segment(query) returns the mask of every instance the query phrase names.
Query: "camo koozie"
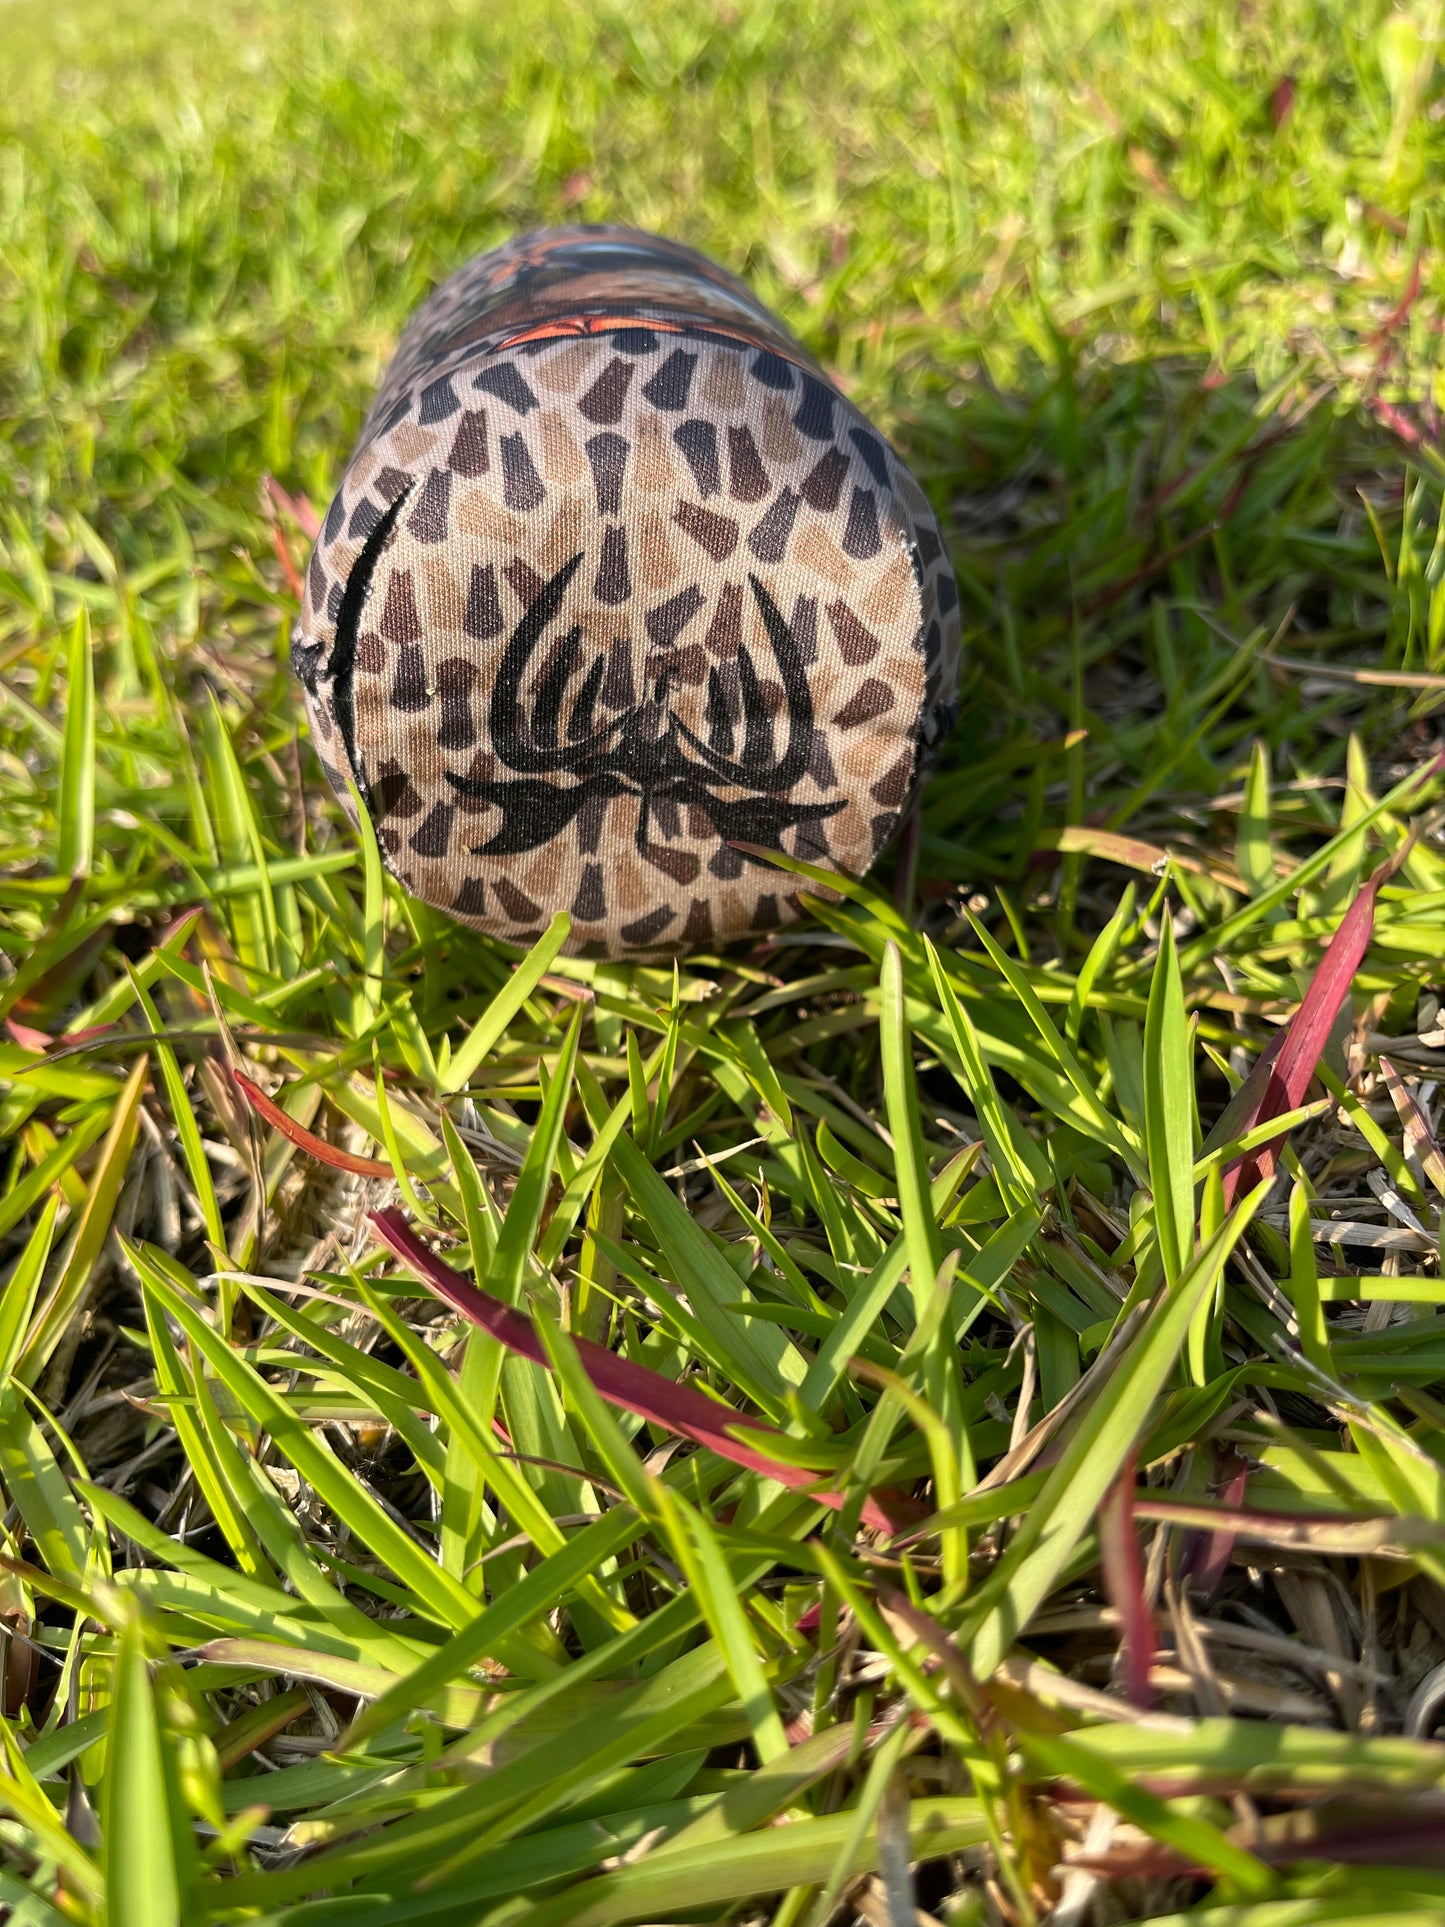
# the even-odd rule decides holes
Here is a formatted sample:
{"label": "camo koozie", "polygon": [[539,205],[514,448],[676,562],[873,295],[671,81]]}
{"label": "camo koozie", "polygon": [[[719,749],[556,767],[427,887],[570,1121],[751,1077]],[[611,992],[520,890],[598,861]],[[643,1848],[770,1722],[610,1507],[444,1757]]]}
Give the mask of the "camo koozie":
{"label": "camo koozie", "polygon": [[590,955],[653,957],[766,932],[799,914],[793,878],[735,846],[761,845],[858,877],[884,846],[954,714],[959,651],[958,593],[927,499],[891,448],[743,284],[688,248],[628,229],[576,228],[538,232],[470,262],[419,309],[402,338],[313,550],[292,651],[324,768],[349,808],[348,776],[371,814],[388,864],[406,889],[464,922],[525,945],[558,909],[572,913],[572,948]]}

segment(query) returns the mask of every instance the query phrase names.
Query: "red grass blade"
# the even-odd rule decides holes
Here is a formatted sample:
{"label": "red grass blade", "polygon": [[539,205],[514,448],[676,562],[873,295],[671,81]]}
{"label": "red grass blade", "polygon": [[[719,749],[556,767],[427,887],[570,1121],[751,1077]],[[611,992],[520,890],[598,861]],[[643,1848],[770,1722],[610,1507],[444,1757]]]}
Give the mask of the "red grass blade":
{"label": "red grass blade", "polygon": [[1146,1592],[1143,1565],[1135,1522],[1135,1464],[1131,1453],[1098,1510],[1098,1535],[1105,1587],[1119,1620],[1121,1668],[1125,1692],[1133,1704],[1146,1711],[1154,1704],[1151,1672],[1157,1645],[1155,1627]]}
{"label": "red grass blade", "polygon": [[45,1052],[55,1041],[50,1033],[20,1022],[13,1016],[7,1016],[4,1021],[6,1029],[14,1041],[24,1049],[37,1052]]}
{"label": "red grass blade", "polygon": [[281,567],[288,589],[299,600],[305,592],[302,579],[289,552],[285,539],[278,524],[273,523],[271,529],[271,539],[274,552]]}
{"label": "red grass blade", "polygon": [[[818,1474],[772,1459],[764,1448],[769,1437],[783,1438],[774,1428],[713,1402],[702,1394],[622,1357],[593,1341],[573,1340],[596,1391],[607,1401],[792,1489],[808,1491],[815,1500],[838,1511],[846,1496],[837,1490],[818,1487]],[[530,1319],[475,1286],[432,1253],[417,1237],[401,1212],[394,1207],[367,1215],[376,1236],[432,1291],[514,1353],[547,1367],[547,1355]],[[894,1495],[873,1495],[863,1503],[862,1521],[877,1530],[895,1532],[905,1523],[906,1502]],[[744,1442],[737,1434],[745,1431],[757,1444]]]}
{"label": "red grass blade", "polygon": [[[1179,1566],[1193,1588],[1212,1600],[1222,1581],[1232,1556],[1237,1535],[1221,1520],[1219,1529],[1184,1535],[1186,1548]],[[1231,1444],[1221,1452],[1216,1476],[1210,1487],[1216,1501],[1232,1515],[1243,1513],[1249,1471],[1248,1460]]]}
{"label": "red grass blade", "polygon": [[[1395,867],[1393,860],[1377,870],[1358,893],[1332,937],[1300,1005],[1286,1029],[1257,1102],[1232,1121],[1237,1134],[1302,1105],[1331,1030],[1371,940],[1377,891]],[[1274,1175],[1283,1136],[1234,1161],[1223,1173],[1224,1204],[1228,1209],[1239,1191],[1249,1189],[1260,1178]]]}
{"label": "red grass blade", "polygon": [[69,1049],[119,1029],[119,1024],[111,1023],[91,1026],[75,1032],[67,1032],[58,1038],[50,1033],[22,1023],[12,1016],[5,1019],[5,1025],[12,1038],[24,1048],[37,1051],[47,1051],[59,1045]]}
{"label": "red grass blade", "polygon": [[307,537],[314,542],[320,534],[322,520],[304,492],[293,497],[279,484],[273,476],[267,475],[265,479],[265,489],[274,505],[288,514]]}
{"label": "red grass blade", "polygon": [[[1363,1557],[1380,1549],[1439,1540],[1439,1530],[1428,1521],[1401,1515],[1279,1511],[1215,1501],[1193,1502],[1141,1493],[1136,1501],[1137,1518],[1208,1533],[1208,1541],[1224,1540],[1229,1551],[1237,1541],[1279,1549]],[[1209,1575],[1198,1570],[1189,1575],[1190,1589],[1202,1591]]]}
{"label": "red grass blade", "polygon": [[1206,1153],[1241,1135],[1258,1114],[1261,1099],[1268,1086],[1271,1073],[1288,1034],[1288,1026],[1277,1030],[1256,1059],[1248,1074],[1206,1136],[1202,1148]]}
{"label": "red grass blade", "polygon": [[311,1157],[324,1164],[361,1176],[393,1178],[395,1174],[389,1163],[351,1153],[328,1143],[290,1117],[257,1085],[243,1073],[233,1068],[230,1075],[251,1106],[265,1119]]}

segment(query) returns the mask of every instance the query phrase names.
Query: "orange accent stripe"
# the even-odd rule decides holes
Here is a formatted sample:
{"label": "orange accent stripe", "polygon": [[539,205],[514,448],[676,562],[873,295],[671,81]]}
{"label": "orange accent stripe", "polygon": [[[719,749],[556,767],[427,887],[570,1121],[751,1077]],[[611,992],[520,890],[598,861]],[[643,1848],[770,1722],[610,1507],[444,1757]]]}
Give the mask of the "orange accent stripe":
{"label": "orange accent stripe", "polygon": [[644,320],[635,317],[593,316],[574,316],[557,318],[514,333],[496,344],[496,352],[532,341],[571,336],[585,336],[614,330],[646,328],[652,331],[682,333],[682,325],[664,321]]}
{"label": "orange accent stripe", "polygon": [[[534,341],[567,337],[583,337],[612,331],[646,329],[655,332],[685,335],[688,331],[686,324],[672,321],[631,316],[590,316],[580,315],[555,318],[509,335],[495,344],[491,352],[495,353]],[[724,335],[747,347],[762,347],[760,342],[708,317],[699,317],[698,325],[711,333]]]}

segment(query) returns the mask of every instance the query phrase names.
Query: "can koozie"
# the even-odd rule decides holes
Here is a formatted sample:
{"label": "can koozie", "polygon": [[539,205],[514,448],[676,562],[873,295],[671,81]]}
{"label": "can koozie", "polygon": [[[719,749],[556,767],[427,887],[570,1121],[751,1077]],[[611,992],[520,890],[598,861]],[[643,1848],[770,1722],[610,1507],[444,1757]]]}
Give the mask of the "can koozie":
{"label": "can koozie", "polygon": [[346,801],[354,781],[394,875],[416,897],[512,943],[527,944],[559,909],[571,912],[573,950],[600,956],[654,957],[767,932],[799,914],[795,879],[742,846],[776,850],[859,877],[887,842],[954,714],[959,652],[958,594],[934,517],[921,490],[885,440],[743,284],[688,247],[628,229],[584,227],[539,231],[469,262],[415,313],[382,384],[311,555],[292,653],[326,775]]}

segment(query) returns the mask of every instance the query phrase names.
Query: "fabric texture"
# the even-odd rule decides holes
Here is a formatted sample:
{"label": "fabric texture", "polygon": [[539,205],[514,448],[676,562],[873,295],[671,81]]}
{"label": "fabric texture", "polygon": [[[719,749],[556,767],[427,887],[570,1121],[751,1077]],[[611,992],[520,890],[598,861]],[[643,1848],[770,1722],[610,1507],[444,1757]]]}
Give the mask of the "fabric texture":
{"label": "fabric texture", "polygon": [[960,639],[957,590],[928,501],[892,449],[744,285],[689,248],[622,228],[570,228],[533,233],[465,265],[413,317],[387,373],[311,556],[292,652],[324,768],[348,807],[353,780],[393,873],[417,897],[512,943],[527,944],[559,909],[570,911],[575,952],[652,958],[769,931],[799,914],[794,878],[736,845],[758,845],[859,877],[884,847],[955,714]]}

